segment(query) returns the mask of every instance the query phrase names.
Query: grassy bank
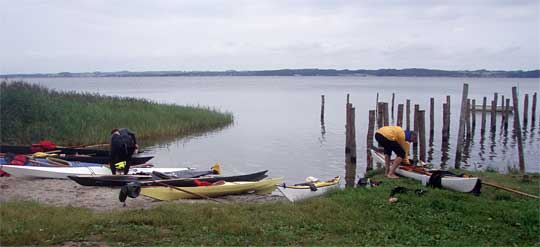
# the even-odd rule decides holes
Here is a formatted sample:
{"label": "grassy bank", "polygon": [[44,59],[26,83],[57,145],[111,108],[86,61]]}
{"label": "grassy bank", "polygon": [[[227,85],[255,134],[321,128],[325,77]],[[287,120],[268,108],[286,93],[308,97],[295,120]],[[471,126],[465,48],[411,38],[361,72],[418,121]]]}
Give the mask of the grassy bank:
{"label": "grassy bank", "polygon": [[220,128],[232,123],[234,117],[229,113],[223,113],[207,108],[180,106],[168,104],[160,104],[142,99],[104,96],[90,93],[62,92],[48,89],[44,87],[19,81],[15,82],[2,81],[0,85],[0,142],[7,144],[28,144],[47,139],[62,145],[76,145],[102,143],[107,142],[111,129],[119,127],[127,127],[137,132],[139,138],[164,138],[179,137]]}
{"label": "grassy bank", "polygon": [[[225,205],[212,203],[190,204],[168,204],[156,208],[104,213],[96,213],[85,209],[52,207],[30,202],[12,202],[1,204],[0,238],[3,245],[59,244],[71,240],[82,242],[133,245],[299,245],[379,245],[466,246],[492,245],[499,246],[527,246],[540,244],[540,201],[487,187],[483,188],[482,196],[477,197],[473,195],[423,187],[418,183],[409,179],[389,180],[376,175],[373,179],[384,181],[379,187],[340,191],[323,198],[318,198],[300,203],[230,204]],[[528,181],[523,181],[517,176],[508,176],[491,173],[479,173],[483,177],[488,177],[491,182],[517,187],[526,192],[538,195],[540,182],[537,176]],[[397,195],[399,202],[392,204],[387,201],[390,191],[395,186],[403,186],[411,190],[422,188],[429,191],[418,197],[413,191]]]}

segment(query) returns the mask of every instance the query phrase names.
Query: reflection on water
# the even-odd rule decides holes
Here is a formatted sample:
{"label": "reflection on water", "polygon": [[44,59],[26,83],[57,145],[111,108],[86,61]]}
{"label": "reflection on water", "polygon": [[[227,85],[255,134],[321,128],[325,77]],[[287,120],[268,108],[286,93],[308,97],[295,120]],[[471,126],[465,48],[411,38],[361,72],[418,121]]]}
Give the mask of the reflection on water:
{"label": "reflection on water", "polygon": [[[25,79],[51,88],[99,93],[101,94],[144,98],[161,103],[171,103],[183,105],[199,105],[234,113],[235,124],[215,132],[180,138],[172,136],[159,140],[141,140],[148,153],[156,157],[152,160],[156,166],[189,166],[197,168],[206,168],[219,161],[225,172],[236,173],[268,169],[271,176],[283,176],[288,181],[300,181],[311,175],[324,179],[344,174],[345,112],[346,95],[350,93],[350,102],[356,106],[356,125],[358,173],[365,171],[366,144],[369,110],[374,110],[377,94],[380,102],[392,102],[392,93],[395,93],[395,104],[405,104],[408,98],[414,104],[419,104],[421,109],[429,109],[431,96],[436,100],[434,134],[429,141],[428,160],[443,166],[454,165],[455,149],[463,81],[469,83],[469,97],[479,102],[483,97],[493,95],[495,89],[501,95],[511,95],[511,86],[519,85],[520,95],[539,91],[538,79],[464,78],[407,78],[385,77],[137,77],[131,78],[122,77],[118,78],[39,78]],[[472,131],[471,140],[464,144],[465,164],[471,164],[470,169],[490,167],[503,169],[517,164],[517,147],[515,143],[515,134],[506,132],[473,134],[478,125]],[[524,146],[527,171],[540,172],[537,162],[540,143],[537,123],[532,130],[529,122]],[[442,122],[442,103],[448,95],[455,99],[451,103],[450,139],[448,145],[443,145],[441,136]],[[325,95],[324,119],[321,119],[321,95]],[[509,126],[513,127],[513,118],[509,118]],[[482,111],[476,111],[478,119]],[[497,124],[501,121],[498,113]]]}

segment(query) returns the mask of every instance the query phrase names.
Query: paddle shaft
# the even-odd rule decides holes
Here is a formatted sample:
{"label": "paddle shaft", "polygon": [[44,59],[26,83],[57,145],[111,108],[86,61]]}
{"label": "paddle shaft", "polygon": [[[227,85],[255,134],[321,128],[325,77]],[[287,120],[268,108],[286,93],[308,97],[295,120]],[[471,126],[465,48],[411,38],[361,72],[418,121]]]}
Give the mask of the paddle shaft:
{"label": "paddle shaft", "polygon": [[504,190],[515,193],[521,195],[526,196],[531,198],[540,199],[540,197],[535,195],[533,195],[519,191],[509,188],[487,182],[484,182],[483,180],[482,184],[488,185],[496,188]]}
{"label": "paddle shaft", "polygon": [[201,198],[206,199],[220,203],[224,203],[220,201],[209,197],[204,195],[193,192],[186,190],[173,186],[169,185],[165,183],[154,180],[152,181],[154,182],[161,185],[171,188],[187,193]]}
{"label": "paddle shaft", "polygon": [[51,165],[59,167],[68,167],[68,166],[54,162],[48,162],[50,163],[44,162],[43,162],[31,159],[28,159],[28,161],[34,163],[46,166],[51,166]]}

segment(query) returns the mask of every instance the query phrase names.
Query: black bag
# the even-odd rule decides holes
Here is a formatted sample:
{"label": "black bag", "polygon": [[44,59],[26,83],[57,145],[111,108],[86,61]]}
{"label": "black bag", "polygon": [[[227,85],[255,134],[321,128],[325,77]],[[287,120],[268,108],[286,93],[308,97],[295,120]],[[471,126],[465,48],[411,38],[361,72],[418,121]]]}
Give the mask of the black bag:
{"label": "black bag", "polygon": [[139,182],[131,182],[121,187],[119,198],[120,202],[125,202],[128,196],[131,198],[135,198],[139,196],[141,189],[141,183]]}

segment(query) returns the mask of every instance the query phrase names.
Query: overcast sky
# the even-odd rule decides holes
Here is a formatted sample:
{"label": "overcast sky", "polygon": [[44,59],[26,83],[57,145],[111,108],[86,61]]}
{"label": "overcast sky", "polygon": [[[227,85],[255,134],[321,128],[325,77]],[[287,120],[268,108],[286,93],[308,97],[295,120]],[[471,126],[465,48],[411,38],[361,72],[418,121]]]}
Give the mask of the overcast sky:
{"label": "overcast sky", "polygon": [[273,0],[157,1],[139,0],[113,1],[109,0],[45,1],[0,0],[0,74],[15,73],[52,73],[61,72],[180,70],[252,70],[296,68],[372,69],[385,68],[426,68],[456,70],[466,69],[517,70],[540,69],[540,0],[491,0],[487,1],[463,0],[436,1],[324,0],[286,1]]}

